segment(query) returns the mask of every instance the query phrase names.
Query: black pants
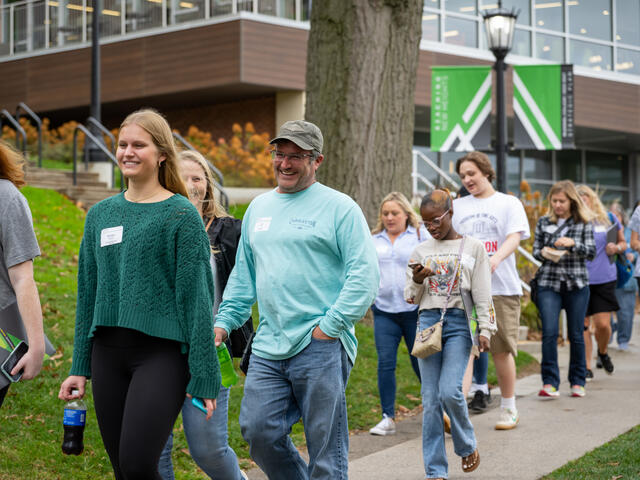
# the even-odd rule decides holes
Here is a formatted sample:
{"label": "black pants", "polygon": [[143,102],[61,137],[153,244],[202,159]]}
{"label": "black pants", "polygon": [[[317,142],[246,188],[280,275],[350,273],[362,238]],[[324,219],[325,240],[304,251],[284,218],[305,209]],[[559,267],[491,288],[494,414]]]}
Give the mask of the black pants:
{"label": "black pants", "polygon": [[7,386],[1,389],[0,390],[0,407],[2,406],[4,399],[8,391],[10,385],[7,385]]}
{"label": "black pants", "polygon": [[113,467],[116,480],[142,480],[146,479],[161,480],[157,468],[160,455],[184,401],[186,387],[189,380],[189,373],[186,355],[180,354],[180,343],[173,341],[149,336],[134,330],[123,328],[99,328],[94,339],[92,354],[92,381],[95,409],[102,438]]}

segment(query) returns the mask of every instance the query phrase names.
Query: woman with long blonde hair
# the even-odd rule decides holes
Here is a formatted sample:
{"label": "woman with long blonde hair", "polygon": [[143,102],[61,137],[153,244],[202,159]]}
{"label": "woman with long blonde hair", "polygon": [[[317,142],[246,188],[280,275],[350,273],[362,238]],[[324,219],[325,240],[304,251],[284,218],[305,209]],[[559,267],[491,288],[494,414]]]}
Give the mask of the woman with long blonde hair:
{"label": "woman with long blonde hair", "polygon": [[87,378],[92,378],[94,405],[102,438],[117,480],[134,478],[159,480],[158,460],[187,394],[202,399],[207,408],[207,419],[213,415],[220,386],[220,372],[214,343],[212,314],[214,287],[210,263],[210,244],[198,212],[186,197],[187,190],[178,170],[177,153],[169,125],[160,114],[152,110],[140,110],[129,115],[120,126],[116,158],[129,187],[124,192],[95,204],[88,212],[80,252],[74,349],[70,375],[61,385],[59,397],[65,401],[84,396]]}
{"label": "woman with long blonde hair", "polygon": [[[372,435],[395,435],[395,406],[396,384],[395,374],[398,346],[403,337],[410,353],[415,339],[417,318],[417,306],[408,304],[403,298],[404,277],[411,252],[422,241],[430,237],[421,225],[421,221],[405,196],[399,192],[392,192],[384,197],[380,205],[376,226],[372,231],[380,268],[380,288],[372,308],[374,319],[374,334],[378,360],[378,384],[382,413],[382,420],[369,430]],[[409,354],[409,356],[414,371],[419,380],[420,376],[417,359]]]}
{"label": "woman with long blonde hair", "polygon": [[[230,274],[235,264],[236,253],[240,239],[242,222],[230,216],[218,200],[214,177],[204,156],[197,151],[187,150],[179,153],[179,169],[188,191],[190,200],[202,217],[212,249],[211,265],[215,286],[215,292],[213,312],[215,317]],[[246,477],[239,467],[236,454],[228,443],[228,407],[230,387],[221,386],[214,415],[209,420],[192,404],[191,399],[186,398],[182,407],[182,415],[184,431],[189,447],[189,452],[196,463],[209,477],[219,480],[240,480]],[[227,347],[232,356],[240,358],[253,331],[252,319],[250,316],[240,328],[233,330],[226,341]],[[171,455],[174,437],[170,435],[159,462],[159,471],[164,480],[173,480],[174,476]]]}
{"label": "woman with long blonde hair", "polygon": [[[598,351],[598,366],[603,367],[607,374],[612,374],[614,366],[608,352],[608,344],[612,333],[610,321],[612,313],[618,311],[620,307],[616,296],[617,270],[615,263],[610,261],[610,257],[624,253],[627,247],[624,237],[624,229],[614,214],[608,214],[597,193],[586,185],[578,185],[577,190],[585,204],[593,213],[593,226],[596,251],[595,258],[591,261],[587,261],[590,293],[589,302],[584,322],[584,337],[586,353],[586,378],[589,382],[594,376],[591,366],[593,349],[591,325],[595,326],[595,335]],[[610,228],[616,228],[616,242],[608,242],[608,232]]]}
{"label": "woman with long blonde hair", "polygon": [[547,197],[549,208],[546,215],[539,219],[536,226],[533,250],[533,256],[542,262],[536,277],[538,282],[538,296],[537,305],[541,316],[543,333],[541,373],[543,385],[539,393],[540,397],[555,398],[559,396],[560,377],[557,356],[558,321],[561,308],[565,310],[567,315],[567,327],[570,343],[569,379],[572,397],[583,397],[586,373],[584,343],[582,327],[589,298],[589,277],[585,261],[594,259],[596,251],[591,221],[593,216],[581,199],[573,183],[567,179],[556,183],[551,188]]}

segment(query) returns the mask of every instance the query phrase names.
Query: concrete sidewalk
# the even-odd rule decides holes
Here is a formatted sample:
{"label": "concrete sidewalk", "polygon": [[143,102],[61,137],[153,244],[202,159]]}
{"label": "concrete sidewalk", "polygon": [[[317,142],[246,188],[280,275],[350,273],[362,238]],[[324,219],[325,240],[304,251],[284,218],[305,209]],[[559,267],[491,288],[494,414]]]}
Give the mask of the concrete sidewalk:
{"label": "concrete sidewalk", "polygon": [[[628,352],[618,352],[614,342],[609,351],[615,366],[614,375],[608,375],[601,369],[594,369],[595,379],[587,385],[585,398],[570,398],[567,377],[569,358],[569,344],[558,347],[561,375],[560,398],[550,400],[537,397],[542,382],[539,373],[518,380],[516,390],[520,424],[512,431],[495,431],[494,426],[500,412],[496,407],[483,414],[471,416],[476,433],[481,460],[480,468],[468,475],[462,472],[460,458],[454,454],[451,437],[446,435],[450,479],[537,479],[627,431],[640,423],[640,346],[632,344]],[[422,456],[421,414],[397,422],[397,436],[379,437],[364,433],[355,434],[350,437],[349,480],[421,480],[425,478]],[[258,468],[247,471],[250,480],[267,479]],[[499,389],[492,391],[492,406],[499,406]],[[540,360],[539,348],[527,349]],[[640,317],[636,317],[635,331],[640,332]]]}
{"label": "concrete sidewalk", "polygon": [[[609,350],[615,366],[614,374],[609,376],[601,369],[594,370],[595,379],[586,386],[587,395],[583,398],[571,398],[566,380],[569,360],[569,345],[558,348],[562,383],[560,387],[561,397],[550,400],[536,396],[542,384],[539,374],[518,380],[516,390],[520,422],[516,429],[509,431],[496,431],[494,427],[499,412],[496,408],[483,414],[471,416],[475,428],[481,460],[479,468],[471,474],[463,474],[460,459],[453,452],[451,437],[446,435],[450,479],[537,479],[640,424],[640,347],[632,346],[628,352],[618,352],[615,347]],[[400,444],[350,461],[349,478],[353,480],[375,479],[394,480],[420,480],[425,478],[420,436]],[[364,434],[351,437],[353,444],[363,441],[371,443],[378,441],[376,437]],[[421,418],[411,418],[408,422],[420,424]],[[402,429],[406,428],[401,422],[397,425]]]}

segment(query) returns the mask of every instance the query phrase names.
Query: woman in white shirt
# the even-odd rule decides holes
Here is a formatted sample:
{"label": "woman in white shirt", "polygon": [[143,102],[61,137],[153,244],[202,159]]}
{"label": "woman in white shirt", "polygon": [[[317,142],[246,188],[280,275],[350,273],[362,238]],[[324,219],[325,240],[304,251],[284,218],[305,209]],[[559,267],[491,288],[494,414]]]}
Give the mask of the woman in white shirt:
{"label": "woman in white shirt", "polygon": [[[430,237],[421,225],[420,219],[405,196],[398,192],[392,192],[385,197],[381,203],[376,226],[372,231],[380,268],[380,288],[373,306],[375,343],[378,357],[378,386],[383,418],[377,425],[370,429],[370,433],[376,435],[394,435],[396,430],[394,421],[395,413],[396,380],[395,375],[398,346],[403,337],[410,353],[415,339],[417,318],[417,306],[405,302],[403,293],[405,278],[405,272],[411,252],[422,241]],[[413,368],[419,380],[420,376],[417,358],[409,356]]]}

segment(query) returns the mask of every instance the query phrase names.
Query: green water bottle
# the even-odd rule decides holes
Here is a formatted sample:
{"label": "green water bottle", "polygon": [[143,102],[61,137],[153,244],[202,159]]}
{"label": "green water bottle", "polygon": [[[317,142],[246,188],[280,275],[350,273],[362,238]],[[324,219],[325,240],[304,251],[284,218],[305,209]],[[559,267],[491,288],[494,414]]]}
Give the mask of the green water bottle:
{"label": "green water bottle", "polygon": [[221,376],[223,386],[228,388],[237,383],[238,377],[234,369],[232,359],[224,342],[220,344],[220,345],[216,347],[217,351],[217,354],[220,366]]}

